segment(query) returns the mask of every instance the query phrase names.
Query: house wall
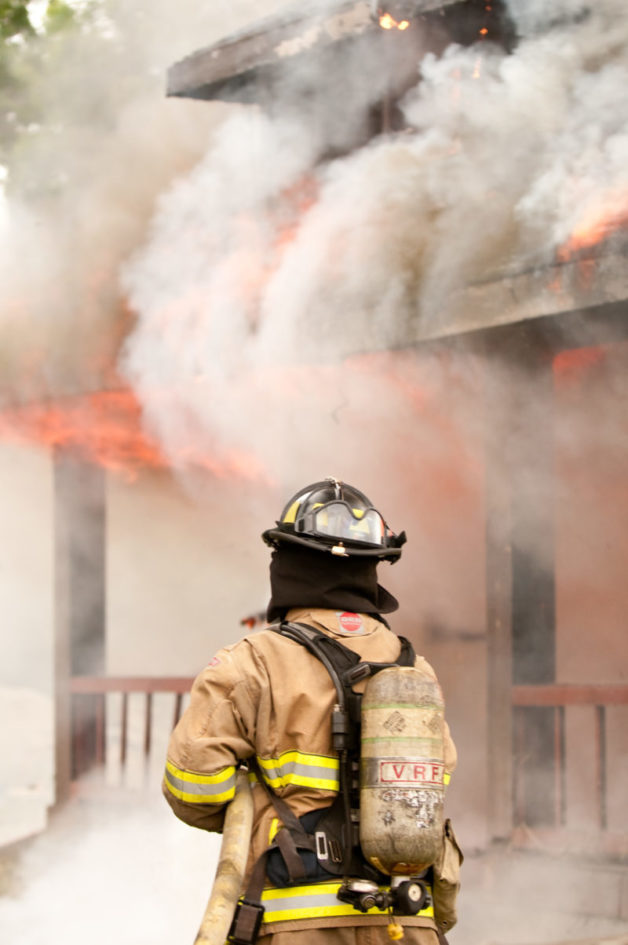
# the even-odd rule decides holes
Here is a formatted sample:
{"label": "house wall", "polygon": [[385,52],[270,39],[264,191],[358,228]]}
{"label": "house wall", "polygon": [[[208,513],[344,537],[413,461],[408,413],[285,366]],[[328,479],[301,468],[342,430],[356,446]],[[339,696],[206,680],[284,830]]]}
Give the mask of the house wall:
{"label": "house wall", "polygon": [[[347,480],[361,483],[398,531],[405,527],[409,537],[400,563],[380,567],[380,582],[398,597],[401,607],[389,620],[435,667],[445,694],[448,719],[459,750],[459,768],[448,792],[448,808],[467,849],[486,845],[490,787],[487,781],[485,489],[485,421],[494,419],[487,410],[481,378],[451,370],[451,363],[438,379],[408,393],[410,407],[392,424],[386,411],[366,422],[350,415],[346,424],[353,437],[336,459]],[[133,479],[110,473],[106,476],[106,672],[113,675],[195,675],[218,648],[242,636],[241,618],[265,608],[268,596],[268,550],[258,536],[278,514],[289,490],[284,482],[252,482],[232,476],[196,482],[146,470]],[[622,617],[627,602],[623,566],[627,552],[628,494],[624,488],[628,441],[623,431],[626,347],[616,347],[613,357],[574,372],[557,364],[553,417],[556,467],[555,520],[557,678],[559,682],[625,682],[627,665]],[[46,452],[3,444],[0,450],[0,522],[9,540],[0,552],[0,598],[3,608],[0,686],[11,719],[12,744],[19,787],[1,784],[0,836],[14,816],[16,791],[33,810],[32,827],[38,830],[51,799],[51,748],[53,629],[53,466]],[[592,760],[579,765],[577,755],[594,751],[591,719],[581,709],[568,717],[569,820],[576,825],[590,820],[593,801]],[[628,750],[624,710],[609,711],[609,783],[625,783]],[[296,459],[292,487],[330,471],[332,454]],[[24,767],[27,739],[35,732],[45,742],[33,777]],[[625,806],[619,791],[609,795],[609,826],[622,826]],[[165,706],[163,744],[156,746],[155,790],[171,714]],[[20,698],[31,703],[32,723],[26,709],[19,710]],[[366,458],[360,442],[378,445]],[[25,783],[39,785],[29,794]]]}
{"label": "house wall", "polygon": [[2,443],[0,449],[0,550],[0,711],[3,723],[0,729],[0,846],[42,829],[46,820],[46,811],[53,799],[53,771],[54,763],[52,686],[54,601],[53,594],[53,480],[51,459],[46,453],[33,448]]}

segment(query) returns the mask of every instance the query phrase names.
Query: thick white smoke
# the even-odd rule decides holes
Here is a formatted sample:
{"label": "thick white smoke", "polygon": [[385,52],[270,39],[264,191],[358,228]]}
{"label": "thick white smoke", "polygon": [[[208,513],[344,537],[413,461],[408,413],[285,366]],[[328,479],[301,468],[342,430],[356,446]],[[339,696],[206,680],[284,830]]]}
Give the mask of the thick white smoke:
{"label": "thick white smoke", "polygon": [[[21,66],[15,113],[7,117],[7,125],[19,125],[18,146],[12,157],[6,182],[8,199],[3,206],[0,263],[0,399],[12,402],[110,386],[119,344],[129,322],[118,283],[118,266],[143,242],[156,198],[178,174],[187,173],[203,154],[225,109],[165,98],[167,66],[200,44],[210,44],[258,15],[285,7],[285,0],[268,0],[262,5],[252,2],[200,4],[185,0],[175,6],[163,0],[105,0],[74,29],[65,28],[32,43],[33,51]],[[44,12],[40,5],[33,10],[33,21],[40,26]],[[88,4],[70,4],[81,10]]]}
{"label": "thick white smoke", "polygon": [[[503,268],[548,262],[578,228],[618,218],[628,201],[628,101],[623,93],[628,79],[628,17],[616,0],[585,6],[575,0],[548,7],[537,2],[512,3],[510,11],[522,37],[510,56],[482,42],[470,48],[451,47],[440,59],[428,54],[417,66],[423,81],[403,102],[410,129],[401,135],[379,139],[349,156],[312,166],[326,146],[304,103],[301,115],[272,116],[249,108],[236,109],[198,168],[163,197],[146,246],[125,269],[123,283],[138,318],[123,359],[123,370],[142,397],[149,422],[175,457],[189,433],[183,420],[193,414],[198,430],[264,450],[252,430],[263,416],[267,442],[275,444],[295,402],[283,406],[272,371],[256,384],[252,379],[264,367],[335,361],[350,352],[401,345],[409,338],[446,332],[456,291]],[[357,113],[366,107],[370,97],[362,83],[352,102]],[[302,433],[297,450],[312,436],[306,423]]]}

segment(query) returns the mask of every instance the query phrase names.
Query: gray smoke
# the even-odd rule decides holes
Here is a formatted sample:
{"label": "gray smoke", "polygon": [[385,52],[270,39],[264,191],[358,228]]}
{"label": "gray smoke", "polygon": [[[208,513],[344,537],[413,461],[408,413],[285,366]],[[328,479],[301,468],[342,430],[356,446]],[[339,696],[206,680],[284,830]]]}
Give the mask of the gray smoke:
{"label": "gray smoke", "polygon": [[[252,2],[199,4],[186,0],[175,7],[165,2],[108,0],[76,30],[63,30],[42,41],[43,50],[33,65],[23,67],[28,112],[17,110],[12,121],[25,123],[32,112],[42,118],[24,125],[6,183],[8,198],[3,204],[0,304],[0,397],[10,402],[90,390],[120,382],[112,375],[120,342],[129,325],[129,314],[118,285],[117,268],[144,240],[158,195],[179,175],[188,172],[204,153],[224,110],[165,98],[167,67],[202,42],[209,44],[260,14],[260,5]],[[264,6],[269,13],[282,6],[281,0],[268,0]]]}
{"label": "gray smoke", "polygon": [[[585,227],[616,225],[626,207],[628,189],[627,20],[616,0],[589,7],[577,2],[548,6],[533,2],[512,4],[511,13],[522,35],[511,56],[483,43],[467,49],[451,46],[440,59],[428,54],[418,66],[423,81],[403,102],[410,128],[405,134],[379,139],[349,156],[313,165],[325,151],[330,125],[313,121],[304,102],[300,116],[276,103],[272,115],[253,108],[235,108],[197,169],[162,198],[147,244],[124,269],[123,285],[138,321],[127,343],[121,367],[142,398],[148,422],[175,458],[190,417],[201,436],[252,446],[266,457],[289,421],[273,368],[322,361],[330,364],[352,352],[401,346],[413,337],[446,332],[461,288],[505,269],[550,263],[572,234]],[[361,115],[380,90],[361,81],[346,91],[355,115]],[[304,423],[293,447],[307,452],[313,431]],[[322,82],[322,102],[335,113]],[[265,437],[254,431],[264,416]]]}
{"label": "gray smoke", "polygon": [[[294,488],[328,473],[356,482],[411,539],[403,560],[381,578],[403,601],[394,629],[415,638],[435,665],[453,710],[450,720],[461,749],[461,769],[448,797],[462,837],[485,839],[484,644],[484,368],[475,357],[382,352],[420,334],[446,330],[457,289],[502,270],[550,262],[575,230],[611,213],[620,220],[626,191],[626,15],[619,2],[512,2],[521,41],[510,57],[484,43],[418,62],[423,82],[403,102],[410,130],[333,160],[327,150],[350,146],[379,90],[378,62],[358,63],[343,103],[331,103],[327,83],[316,115],[279,103],[274,110],[163,100],[164,70],[177,58],[283,5],[246,2],[201,5],[139,2],[113,5],[117,17],[130,61],[147,79],[141,96],[112,103],[113,125],[84,122],[86,91],[107,97],[114,83],[111,65],[76,54],[47,87],[72,134],[33,153],[23,171],[55,178],[69,170],[72,183],[45,206],[13,206],[0,321],[5,388],[13,398],[100,385],[129,323],[118,321],[121,302],[128,298],[134,319],[119,367],[142,399],[147,424],[181,472],[210,456],[214,471],[236,454],[240,473],[227,489],[211,475],[208,483],[221,512],[207,524],[222,562],[206,578],[225,595],[232,557],[243,564],[237,581],[262,589],[261,566],[247,548]],[[215,841],[176,823],[165,807],[104,811],[96,797],[94,809],[65,824],[26,861],[27,892],[1,904],[0,918],[11,939],[32,945],[54,937],[82,941],[99,914],[95,943],[193,940],[208,886]],[[599,601],[590,570],[592,535],[596,561],[626,560],[608,546],[607,522],[616,548],[623,549],[627,532],[612,500],[620,494],[626,451],[609,408],[609,396],[625,397],[625,361],[618,355],[612,388],[600,380],[584,422],[578,393],[566,407],[559,438],[563,461],[577,471],[611,448],[611,468],[588,472],[586,514],[578,531],[579,478],[559,499],[562,559],[560,664],[564,677],[607,680],[622,670],[615,650],[625,609],[617,605],[618,575]],[[498,929],[492,902],[468,881],[463,921],[453,941],[530,941],[549,936],[514,877],[515,898],[501,901]],[[152,551],[164,569],[182,531],[161,512]],[[140,642],[112,639],[115,667],[146,667]],[[155,673],[170,660],[171,643],[152,626],[144,629]],[[133,580],[143,546],[142,503],[136,528],[138,554],[123,559]],[[592,930],[578,919],[555,924],[551,937]],[[582,909],[576,884],[572,901]],[[518,381],[505,375],[504,390]],[[294,75],[285,92],[303,80]]]}

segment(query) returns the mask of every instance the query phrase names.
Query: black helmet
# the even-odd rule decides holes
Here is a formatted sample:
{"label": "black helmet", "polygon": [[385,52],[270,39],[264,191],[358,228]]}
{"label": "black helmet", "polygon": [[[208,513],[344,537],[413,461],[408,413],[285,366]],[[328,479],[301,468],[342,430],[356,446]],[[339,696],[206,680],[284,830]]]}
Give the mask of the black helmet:
{"label": "black helmet", "polygon": [[344,557],[355,556],[365,556],[396,561],[401,554],[401,547],[406,541],[405,531],[397,536],[389,528],[381,515],[366,496],[355,488],[331,477],[303,488],[289,500],[274,528],[266,530],[262,536],[266,543],[275,547],[284,542],[293,543]]}

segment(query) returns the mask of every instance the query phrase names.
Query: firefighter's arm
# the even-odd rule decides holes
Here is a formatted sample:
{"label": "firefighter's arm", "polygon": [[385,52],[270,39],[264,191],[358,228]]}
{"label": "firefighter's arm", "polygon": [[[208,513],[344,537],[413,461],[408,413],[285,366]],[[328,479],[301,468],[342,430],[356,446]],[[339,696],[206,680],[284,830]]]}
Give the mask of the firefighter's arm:
{"label": "firefighter's arm", "polygon": [[163,783],[164,796],[178,818],[193,826],[208,830],[220,831],[223,825],[225,805],[234,798],[237,763],[254,755],[255,707],[251,692],[238,671],[231,652],[232,648],[221,651],[199,675],[193,684],[189,705],[171,735]]}

